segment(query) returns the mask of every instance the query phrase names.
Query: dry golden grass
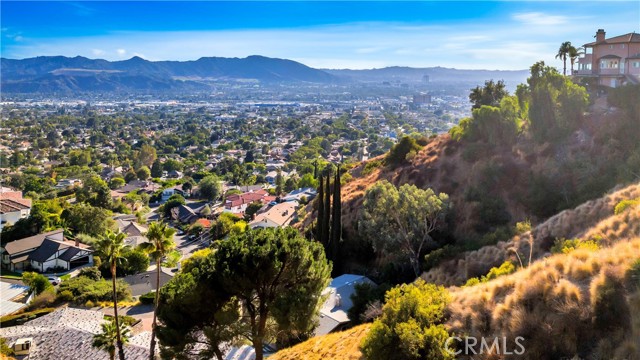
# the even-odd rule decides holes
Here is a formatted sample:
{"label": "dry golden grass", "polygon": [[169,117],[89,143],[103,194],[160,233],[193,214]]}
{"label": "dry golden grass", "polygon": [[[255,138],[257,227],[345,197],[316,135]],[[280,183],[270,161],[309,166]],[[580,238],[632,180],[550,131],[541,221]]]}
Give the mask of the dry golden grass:
{"label": "dry golden grass", "polygon": [[[451,288],[452,300],[448,310],[451,315],[447,325],[453,332],[475,336],[493,336],[497,334],[510,337],[525,336],[528,342],[527,353],[535,358],[548,358],[562,354],[575,354],[585,349],[586,343],[594,340],[602,329],[594,329],[593,321],[601,311],[624,314],[622,307],[627,307],[631,315],[630,330],[620,325],[596,345],[594,352],[609,359],[634,358],[630,355],[640,350],[640,313],[640,291],[617,298],[623,305],[616,304],[616,309],[598,307],[596,297],[605,287],[620,281],[624,277],[624,273],[640,256],[640,238],[621,240],[611,247],[593,251],[576,250],[568,254],[559,254],[539,260],[529,267],[491,281],[471,287]],[[612,327],[617,326],[613,318]]]}
{"label": "dry golden grass", "polygon": [[[630,209],[616,216],[613,210],[616,204],[622,200],[640,197],[640,184],[635,184],[624,188],[616,190],[601,198],[589,201],[573,209],[564,211],[550,218],[543,223],[535,227],[531,232],[516,236],[508,241],[485,247],[475,251],[465,253],[463,258],[445,262],[422,275],[426,281],[448,286],[462,285],[468,278],[486,274],[489,269],[509,260],[518,265],[519,261],[515,254],[516,249],[525,267],[527,265],[530,251],[530,244],[533,243],[532,260],[536,260],[548,255],[549,248],[557,238],[578,238],[587,239],[600,238],[602,246],[609,246],[622,239],[640,236],[640,205]],[[579,273],[588,265],[574,263],[572,271]],[[575,256],[587,256],[578,252]]]}
{"label": "dry golden grass", "polygon": [[371,324],[364,324],[344,331],[313,338],[295,346],[280,351],[268,358],[271,360],[357,360],[362,359],[362,354],[359,348],[362,341],[369,330]]}

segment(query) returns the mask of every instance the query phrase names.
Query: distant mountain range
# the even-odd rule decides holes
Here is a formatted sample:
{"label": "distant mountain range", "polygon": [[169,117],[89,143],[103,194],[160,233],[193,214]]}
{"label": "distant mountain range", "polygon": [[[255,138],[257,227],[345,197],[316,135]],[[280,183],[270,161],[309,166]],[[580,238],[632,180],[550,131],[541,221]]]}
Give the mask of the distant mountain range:
{"label": "distant mountain range", "polygon": [[325,84],[351,82],[382,82],[386,81],[417,82],[422,81],[424,75],[428,75],[431,81],[450,81],[481,82],[487,79],[499,79],[512,80],[520,82],[526,79],[527,71],[505,71],[461,70],[442,68],[423,68],[393,67],[369,70],[325,70],[315,69],[291,60],[254,56],[239,58],[206,57],[193,61],[150,61],[137,57],[122,61],[111,61],[81,57],[44,56],[17,60],[0,58],[0,69],[2,93],[59,93],[64,94],[95,91],[106,92],[124,92],[141,91],[152,92],[175,91],[195,91],[211,89],[211,81],[229,80],[234,81],[258,81],[262,83],[318,83]]}
{"label": "distant mountain range", "polygon": [[427,76],[429,81],[434,82],[446,81],[451,82],[473,82],[482,83],[486,80],[492,79],[520,83],[525,81],[529,74],[529,70],[517,70],[513,71],[499,70],[462,70],[450,68],[438,67],[421,68],[403,67],[394,66],[377,69],[363,70],[355,70],[343,69],[339,70],[329,69],[323,69],[328,73],[337,76],[358,81],[380,82],[389,81],[409,82],[424,81],[425,75]]}

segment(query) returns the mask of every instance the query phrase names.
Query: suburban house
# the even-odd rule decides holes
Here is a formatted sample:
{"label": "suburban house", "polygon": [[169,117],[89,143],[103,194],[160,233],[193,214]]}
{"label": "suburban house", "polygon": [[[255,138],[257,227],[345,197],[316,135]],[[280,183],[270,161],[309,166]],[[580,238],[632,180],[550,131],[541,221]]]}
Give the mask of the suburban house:
{"label": "suburban house", "polygon": [[199,219],[203,217],[207,217],[211,215],[211,208],[207,204],[197,203],[190,203],[177,206],[171,209],[171,219],[178,222],[185,224],[191,224],[195,222]]}
{"label": "suburban house", "polygon": [[[93,335],[101,333],[101,324],[107,321],[101,311],[80,309],[64,307],[41,317],[26,322],[22,325],[0,328],[0,337],[4,338],[9,346],[20,351],[28,357],[18,356],[19,359],[27,358],[31,360],[72,359],[103,359],[108,358],[104,351],[92,346]],[[134,325],[132,333],[133,333],[124,349],[126,360],[145,360],[149,358],[149,345],[150,333],[146,331],[139,331]],[[29,342],[29,346],[25,348],[19,345]]]}
{"label": "suburban house", "polygon": [[268,204],[270,202],[275,201],[276,197],[269,195],[267,191],[263,189],[259,189],[259,190],[247,192],[240,194],[235,194],[227,196],[224,206],[224,211],[239,214],[244,212],[249,204],[256,201],[260,201],[264,204]]}
{"label": "suburban house", "polygon": [[78,266],[86,264],[93,264],[93,252],[88,245],[82,244],[77,241],[70,241],[65,239],[63,233],[63,228],[52,231],[13,241],[6,244],[0,250],[2,254],[2,267],[14,271],[22,271],[30,269],[35,269],[41,272],[45,272],[52,269],[61,268],[65,270],[70,270]]}
{"label": "suburban house", "polygon": [[6,225],[12,225],[20,219],[27,218],[30,214],[32,201],[29,199],[23,198],[21,191],[17,191],[6,187],[0,187],[0,230]]}
{"label": "suburban house", "polygon": [[178,186],[174,186],[174,187],[163,189],[161,197],[161,202],[166,202],[169,198],[175,194],[178,194],[184,197],[185,196],[185,192],[177,187]]}
{"label": "suburban house", "polygon": [[289,225],[293,220],[296,214],[296,210],[298,206],[298,201],[287,201],[274,205],[265,212],[258,214],[253,221],[249,222],[249,227],[253,229],[258,228],[283,227]]}
{"label": "suburban house", "polygon": [[[130,286],[131,294],[134,296],[139,296],[156,290],[156,269],[124,277],[123,280]],[[161,268],[160,275],[160,287],[162,287],[172,279],[173,275],[170,271],[164,268]]]}
{"label": "suburban house", "polygon": [[63,179],[58,181],[58,182],[55,186],[56,189],[64,189],[77,187],[81,187],[83,183],[82,180],[78,179]]}
{"label": "suburban house", "polygon": [[323,295],[328,297],[320,310],[319,324],[315,331],[315,336],[324,335],[334,331],[344,330],[350,321],[347,312],[352,306],[351,296],[355,291],[355,286],[359,284],[363,284],[367,283],[376,286],[376,284],[366,277],[361,275],[344,274],[332,280],[328,287],[323,291]]}
{"label": "suburban house", "polygon": [[145,235],[148,230],[147,227],[143,226],[132,220],[121,219],[117,219],[116,223],[120,232],[126,234],[125,244],[132,247],[136,247],[141,244],[148,241]]}
{"label": "suburban house", "polygon": [[636,84],[640,83],[640,35],[634,32],[609,38],[606,38],[604,29],[598,29],[594,42],[584,44],[585,54],[577,60],[577,70],[574,70],[572,75],[581,78],[592,78],[597,79],[598,84],[614,88],[629,83]]}

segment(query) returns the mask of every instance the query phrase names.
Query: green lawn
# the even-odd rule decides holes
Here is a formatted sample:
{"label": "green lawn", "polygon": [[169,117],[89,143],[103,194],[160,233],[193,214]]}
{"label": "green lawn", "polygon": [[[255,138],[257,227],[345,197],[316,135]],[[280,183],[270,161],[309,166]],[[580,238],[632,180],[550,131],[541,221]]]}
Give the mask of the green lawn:
{"label": "green lawn", "polygon": [[4,278],[10,279],[21,280],[22,278],[22,274],[14,272],[7,270],[4,269],[0,270],[0,276]]}
{"label": "green lawn", "polygon": [[71,274],[67,274],[60,276],[61,280],[67,280],[71,278]]}

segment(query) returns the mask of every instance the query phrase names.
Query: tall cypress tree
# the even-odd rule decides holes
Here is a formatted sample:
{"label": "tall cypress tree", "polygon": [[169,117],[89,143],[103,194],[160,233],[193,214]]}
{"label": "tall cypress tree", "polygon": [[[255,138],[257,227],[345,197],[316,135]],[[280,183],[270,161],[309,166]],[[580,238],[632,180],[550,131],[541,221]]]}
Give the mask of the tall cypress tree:
{"label": "tall cypress tree", "polygon": [[323,231],[324,225],[324,217],[325,213],[324,206],[324,190],[323,177],[321,174],[319,177],[319,183],[317,199],[318,214],[317,218],[316,227],[316,240],[323,243],[324,237]]}
{"label": "tall cypress tree", "polygon": [[340,248],[342,230],[341,221],[341,191],[340,168],[338,166],[334,179],[333,205],[332,214],[331,239],[330,240],[331,252],[333,256],[332,260],[335,268],[339,268]]}
{"label": "tall cypress tree", "polygon": [[325,196],[324,207],[323,224],[323,228],[322,232],[323,234],[323,238],[322,242],[325,246],[325,248],[327,251],[331,234],[330,230],[331,218],[331,196],[330,179],[331,173],[329,168],[326,176],[324,196]]}

